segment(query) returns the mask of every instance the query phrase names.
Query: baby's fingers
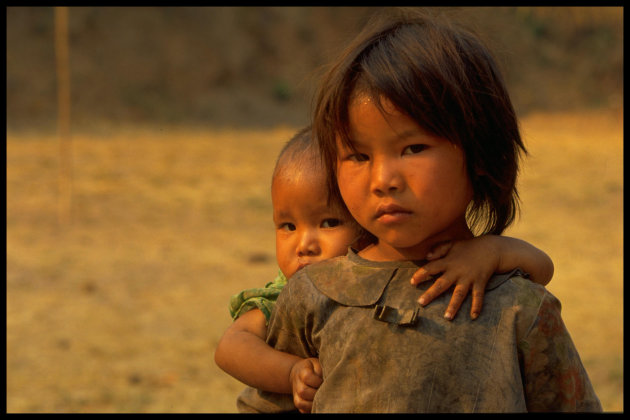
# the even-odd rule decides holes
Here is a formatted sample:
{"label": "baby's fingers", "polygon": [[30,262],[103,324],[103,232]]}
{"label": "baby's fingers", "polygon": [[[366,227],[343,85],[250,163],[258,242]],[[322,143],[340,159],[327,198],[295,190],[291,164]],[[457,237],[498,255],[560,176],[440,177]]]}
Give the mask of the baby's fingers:
{"label": "baby's fingers", "polygon": [[311,410],[312,404],[315,394],[317,390],[308,386],[304,382],[300,382],[295,389],[293,393],[293,399],[295,407],[302,413],[309,413]]}
{"label": "baby's fingers", "polygon": [[320,386],[323,381],[322,377],[317,375],[312,372],[309,373],[304,375],[301,379],[303,383],[309,387],[315,388],[316,389]]}
{"label": "baby's fingers", "polygon": [[426,263],[423,267],[420,267],[412,276],[411,281],[410,279],[411,284],[416,285],[420,283],[434,279],[434,276],[444,271],[445,269],[445,265],[443,260],[437,260]]}
{"label": "baby's fingers", "polygon": [[302,402],[307,402],[309,403],[313,401],[315,394],[317,390],[313,388],[305,386],[304,386],[302,387],[301,387],[295,392],[294,397],[294,403],[296,403],[296,407],[297,407],[297,403]]}
{"label": "baby's fingers", "polygon": [[295,406],[299,411],[301,413],[310,413],[312,408],[312,398],[311,398],[307,400],[303,399],[296,393],[293,397],[293,401]]}
{"label": "baby's fingers", "polygon": [[322,368],[319,362],[319,359],[317,358],[311,358],[307,359],[310,360],[312,365],[314,374],[320,377],[322,377]]}
{"label": "baby's fingers", "polygon": [[309,358],[305,360],[310,363],[309,368],[302,369],[299,373],[298,377],[302,384],[316,389],[320,386],[323,381],[322,376],[322,371],[321,366],[317,358]]}
{"label": "baby's fingers", "polygon": [[418,301],[423,307],[439,296],[451,286],[454,281],[450,280],[446,276],[441,276],[422,294]]}
{"label": "baby's fingers", "polygon": [[473,320],[477,318],[481,312],[485,290],[486,289],[475,284],[474,283],[472,291],[472,305],[470,315]]}
{"label": "baby's fingers", "polygon": [[444,315],[445,319],[451,320],[453,319],[461,306],[467,295],[469,290],[469,286],[460,284],[458,284],[455,288],[452,296],[448,306]]}
{"label": "baby's fingers", "polygon": [[411,279],[410,281],[412,285],[416,285],[418,284],[432,279],[431,275],[425,268],[421,267],[413,274]]}

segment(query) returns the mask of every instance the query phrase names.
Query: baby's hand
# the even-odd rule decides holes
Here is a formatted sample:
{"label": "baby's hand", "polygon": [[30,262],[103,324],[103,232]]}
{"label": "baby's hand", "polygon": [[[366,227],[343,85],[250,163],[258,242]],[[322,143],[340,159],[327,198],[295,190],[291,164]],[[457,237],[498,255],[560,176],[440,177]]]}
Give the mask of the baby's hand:
{"label": "baby's hand", "polygon": [[499,263],[499,253],[492,239],[482,236],[473,239],[439,244],[426,256],[429,261],[412,276],[411,283],[415,285],[438,277],[434,284],[419,298],[419,303],[424,306],[440,295],[454,284],[455,286],[452,297],[446,310],[444,317],[449,320],[453,319],[471,288],[472,288],[472,305],[470,315],[472,319],[476,319],[480,314],[486,285]]}
{"label": "baby's hand", "polygon": [[317,389],[323,381],[322,376],[322,371],[321,366],[317,358],[307,358],[296,362],[291,369],[290,376],[290,381],[292,386],[294,403],[297,409],[302,413],[310,413],[312,407],[312,403]]}

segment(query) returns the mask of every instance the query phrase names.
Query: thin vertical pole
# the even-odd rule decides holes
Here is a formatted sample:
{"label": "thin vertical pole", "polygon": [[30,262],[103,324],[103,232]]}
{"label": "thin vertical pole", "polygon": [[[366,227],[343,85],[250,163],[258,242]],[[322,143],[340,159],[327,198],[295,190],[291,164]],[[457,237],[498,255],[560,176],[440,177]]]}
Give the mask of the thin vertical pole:
{"label": "thin vertical pole", "polygon": [[68,12],[68,7],[54,7],[55,25],[55,44],[58,96],[58,118],[57,125],[59,144],[59,167],[58,190],[58,222],[63,225],[68,224],[72,219],[73,168],[72,143],[70,129],[70,82],[69,59]]}

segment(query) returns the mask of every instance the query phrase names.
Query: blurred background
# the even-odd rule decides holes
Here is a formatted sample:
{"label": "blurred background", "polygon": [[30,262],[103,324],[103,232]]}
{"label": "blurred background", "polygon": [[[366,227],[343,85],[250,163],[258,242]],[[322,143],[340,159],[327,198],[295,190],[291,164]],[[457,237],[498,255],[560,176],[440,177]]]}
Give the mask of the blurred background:
{"label": "blurred background", "polygon": [[[246,127],[272,127],[278,124],[302,124],[307,120],[312,90],[319,70],[362,26],[374,8],[287,7],[273,8],[243,7],[229,8],[126,8],[83,7],[71,9],[69,23],[73,123],[78,127],[90,127],[97,122],[143,124],[191,124]],[[450,8],[445,11],[478,31],[491,45],[503,67],[518,111],[572,109],[583,107],[621,106],[623,57],[622,12],[620,8]],[[52,8],[27,8],[9,7],[7,11],[7,121],[9,129],[27,127],[52,127],[56,120],[56,83]]]}
{"label": "blurred background", "polygon": [[[326,64],[379,8],[351,7],[72,7],[68,9],[69,131],[60,130],[54,7],[7,7],[7,412],[235,412],[235,398],[243,386],[213,365],[213,349],[230,321],[226,304],[233,293],[270,282],[276,274],[269,182],[276,155],[291,135],[308,121],[314,87]],[[504,72],[530,153],[521,171],[522,218],[506,234],[527,240],[551,255],[557,270],[548,288],[562,301],[564,318],[606,411],[623,411],[623,287],[622,280],[623,216],[623,8],[616,7],[434,7],[473,28],[492,48]]]}

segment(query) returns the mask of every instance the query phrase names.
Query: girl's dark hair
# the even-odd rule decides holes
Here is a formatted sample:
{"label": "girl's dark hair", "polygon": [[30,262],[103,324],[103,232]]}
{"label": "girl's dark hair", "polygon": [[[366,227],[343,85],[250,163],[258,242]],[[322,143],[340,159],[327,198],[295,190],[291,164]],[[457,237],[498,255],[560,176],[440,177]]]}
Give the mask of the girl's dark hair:
{"label": "girl's dark hair", "polygon": [[470,31],[425,12],[395,9],[374,17],[351,43],[324,76],[317,92],[313,124],[327,172],[331,191],[340,197],[336,180],[337,136],[350,147],[348,107],[357,93],[365,94],[372,98],[382,111],[381,98],[385,97],[401,111],[413,119],[424,129],[461,147],[465,156],[468,174],[473,188],[473,198],[467,212],[468,226],[477,234],[501,234],[514,220],[519,208],[519,200],[516,183],[520,153],[527,153],[521,138],[513,106],[495,61],[480,39]]}

